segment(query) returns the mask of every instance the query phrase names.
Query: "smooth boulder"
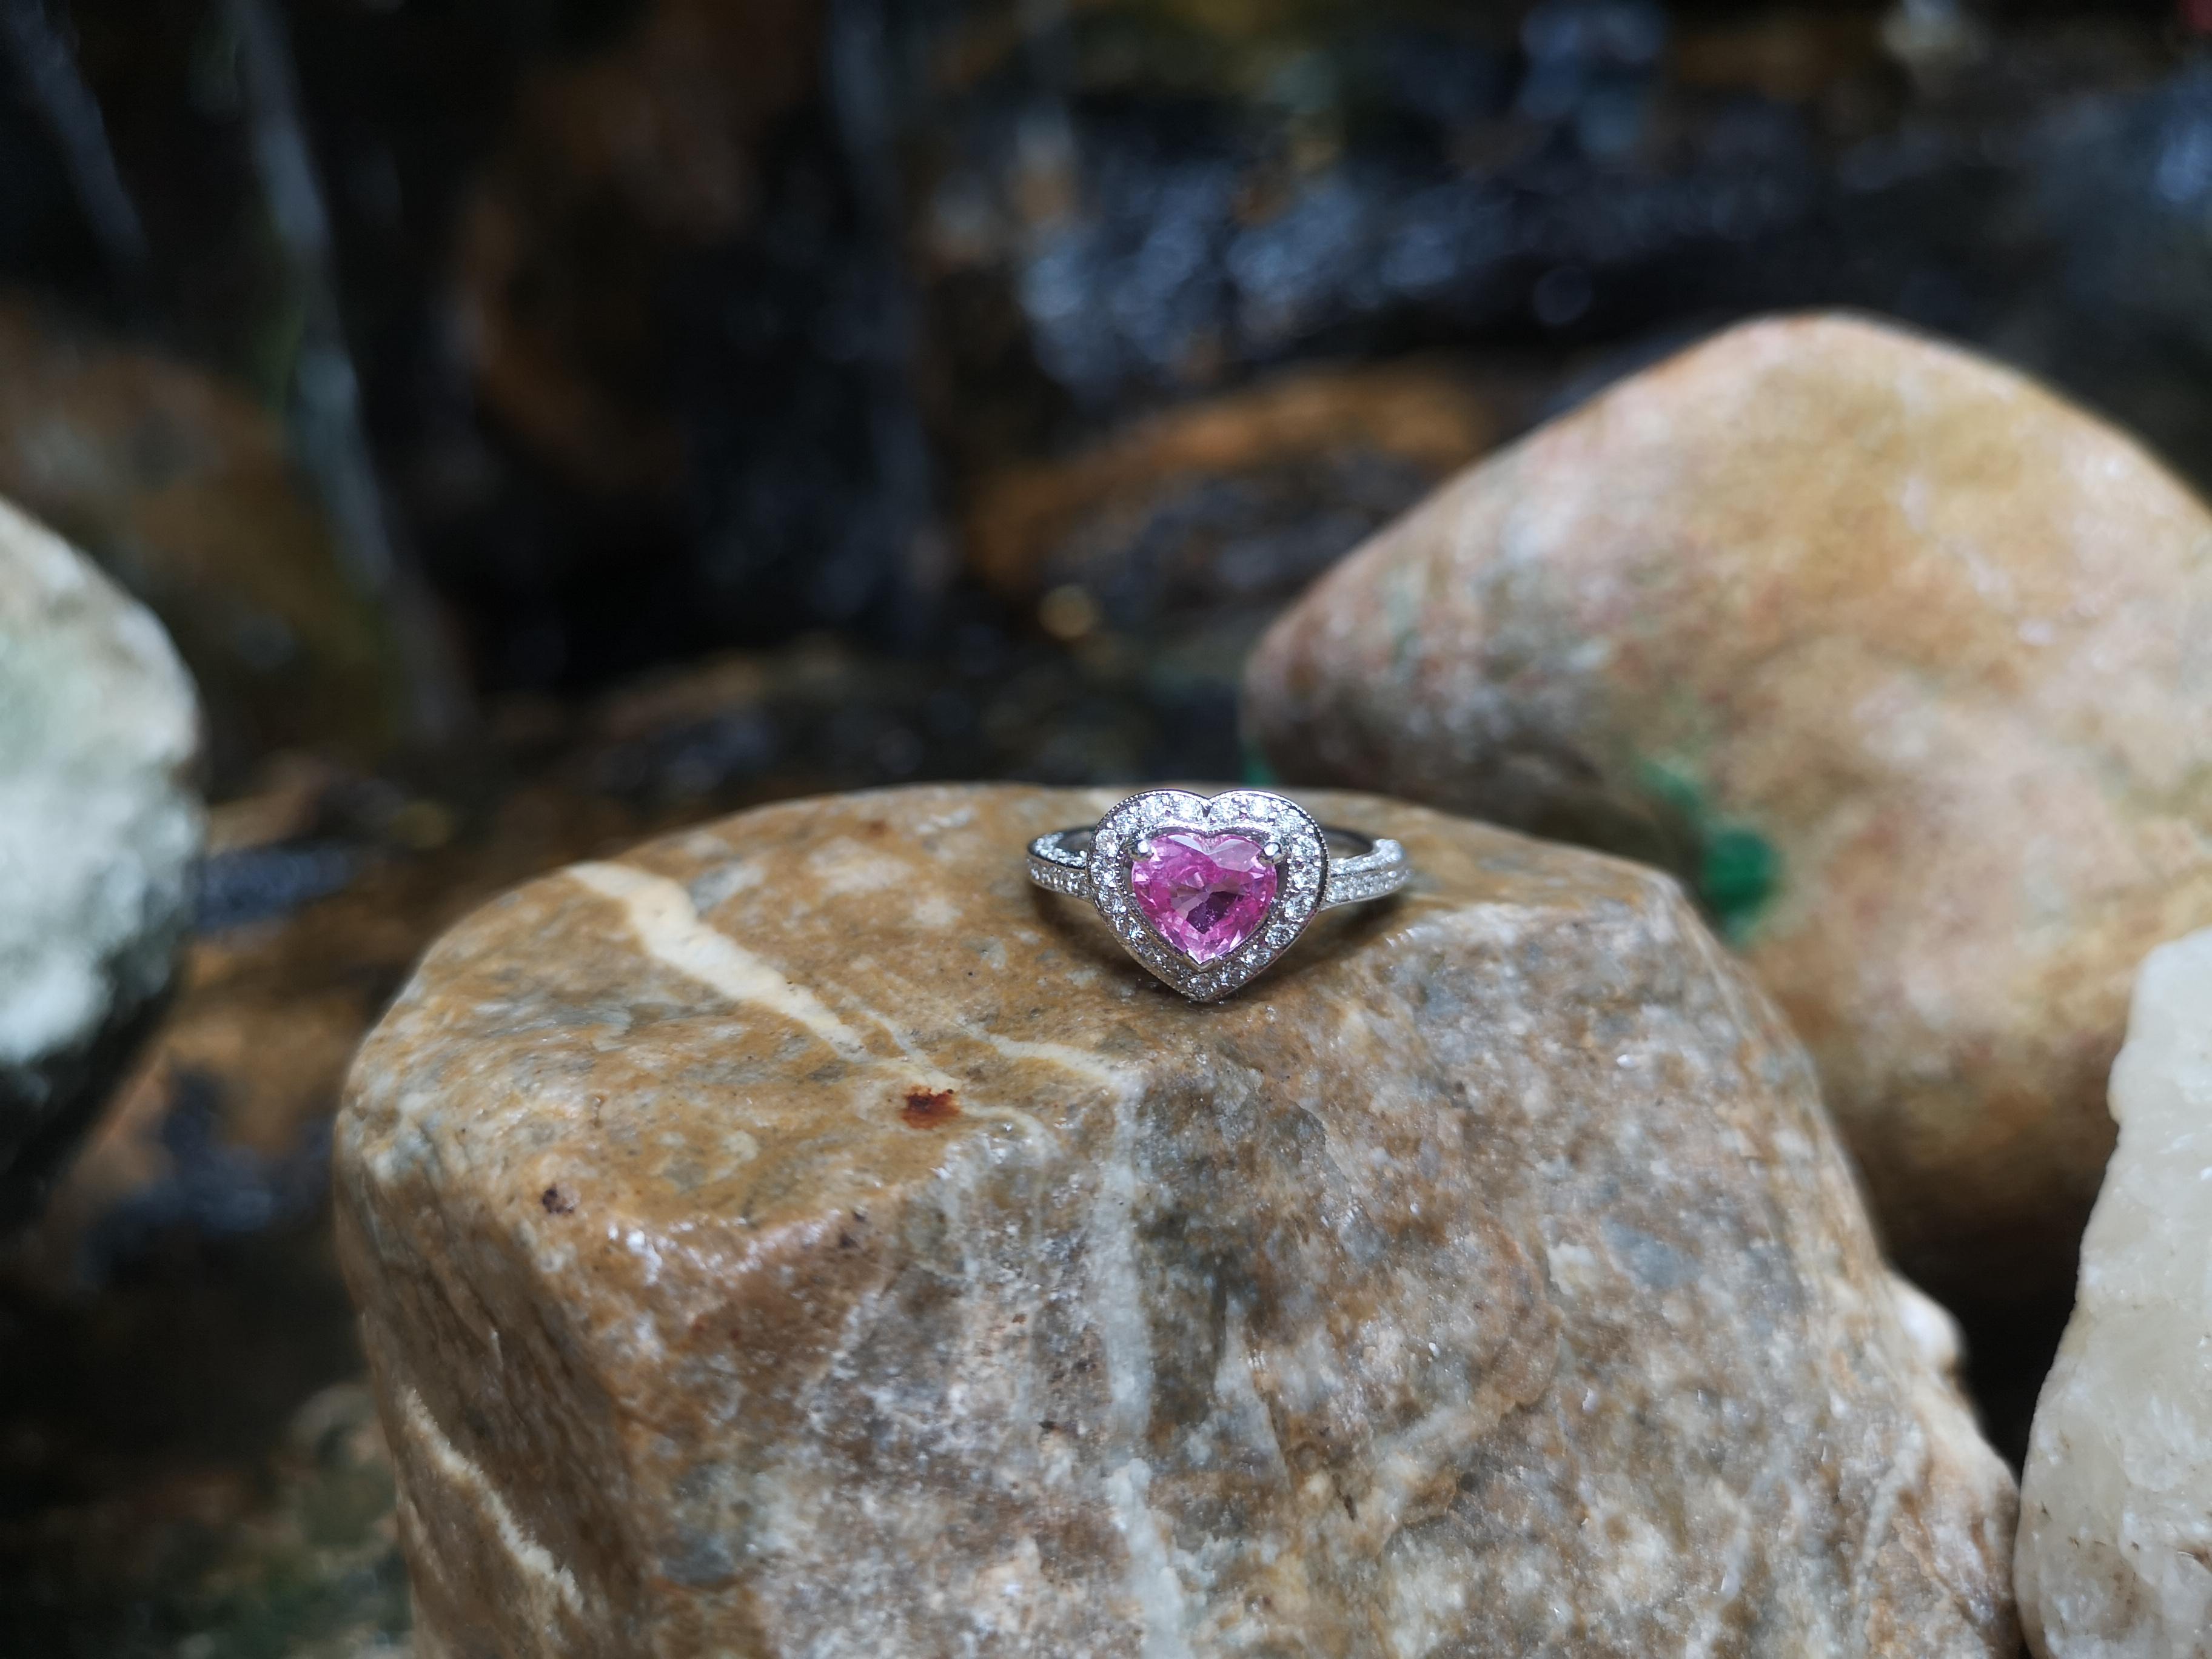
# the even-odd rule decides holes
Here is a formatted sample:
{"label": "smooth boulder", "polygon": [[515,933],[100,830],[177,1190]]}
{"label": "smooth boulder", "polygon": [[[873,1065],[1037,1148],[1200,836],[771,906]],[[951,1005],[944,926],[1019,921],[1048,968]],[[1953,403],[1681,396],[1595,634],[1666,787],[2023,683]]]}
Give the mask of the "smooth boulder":
{"label": "smooth boulder", "polygon": [[190,918],[191,872],[202,837],[204,813],[193,779],[201,731],[193,687],[157,621],[69,545],[0,500],[0,1231],[15,1226],[34,1212],[92,1111],[159,1006]]}
{"label": "smooth boulder", "polygon": [[1372,798],[1315,797],[1323,819],[1402,837],[1424,873],[1406,896],[1321,919],[1264,977],[1219,1006],[1188,1004],[1124,956],[1089,906],[1028,885],[1022,848],[1038,832],[1097,817],[1107,793],[930,787],[771,806],[530,884],[447,934],[362,1048],[337,1129],[338,1234],[395,1459],[424,1655],[1066,1656],[1832,1654],[2012,1656],[2011,1482],[1942,1372],[1942,1316],[1887,1275],[1801,1048],[1663,875]]}
{"label": "smooth boulder", "polygon": [[2186,1659],[2203,1652],[2212,1625],[2212,1394],[2207,1394],[2205,1358],[2212,1345],[2212,931],[2203,931],[2152,952],[2138,980],[2126,1043],[2112,1073],[2110,1098],[2120,1139],[2084,1242],[2078,1299],[2055,1367],[2039,1401],[2026,1467],[2016,1577],[2030,1644],[2043,1659]]}
{"label": "smooth boulder", "polygon": [[2062,1297],[2112,1134],[2102,1097],[2136,963],[2156,943],[2212,919],[2212,515],[2129,438],[2004,368],[1874,322],[1814,315],[1743,325],[1626,381],[1450,483],[1339,566],[1273,629],[1247,675],[1249,720],[1263,750],[1292,781],[1374,787],[1670,866],[1690,878],[1805,1040],[1900,1265],[1962,1310]]}

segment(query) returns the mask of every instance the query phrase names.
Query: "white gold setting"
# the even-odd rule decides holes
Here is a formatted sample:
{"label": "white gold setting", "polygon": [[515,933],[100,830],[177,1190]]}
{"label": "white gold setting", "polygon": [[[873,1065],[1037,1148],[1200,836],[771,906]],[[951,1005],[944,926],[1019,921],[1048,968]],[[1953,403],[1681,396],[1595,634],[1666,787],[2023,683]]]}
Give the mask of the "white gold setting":
{"label": "white gold setting", "polygon": [[[1110,809],[1092,829],[1061,830],[1039,837],[1028,848],[1031,881],[1052,891],[1091,900],[1126,950],[1156,976],[1194,1001],[1215,1001],[1239,989],[1279,957],[1320,909],[1382,897],[1402,888],[1411,872],[1400,842],[1322,826],[1295,803],[1269,792],[1245,789],[1209,798],[1172,789],[1133,794]],[[1243,836],[1258,843],[1276,872],[1275,895],[1257,927],[1237,948],[1212,962],[1196,963],[1159,935],[1135,899],[1131,871],[1152,836],[1165,830]]]}

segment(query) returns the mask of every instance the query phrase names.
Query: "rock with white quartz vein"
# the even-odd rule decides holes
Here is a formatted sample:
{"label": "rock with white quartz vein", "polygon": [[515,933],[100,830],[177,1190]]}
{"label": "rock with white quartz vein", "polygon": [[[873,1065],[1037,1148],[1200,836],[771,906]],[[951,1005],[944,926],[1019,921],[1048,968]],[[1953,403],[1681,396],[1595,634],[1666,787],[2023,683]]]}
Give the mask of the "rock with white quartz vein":
{"label": "rock with white quartz vein", "polygon": [[1403,838],[1425,874],[1393,905],[1330,915],[1251,988],[1214,1007],[1185,1003],[1121,953],[1088,907],[1027,886],[1020,849],[1037,832],[1097,817],[1103,793],[933,787],[778,806],[539,881],[477,914],[435,947],[358,1059],[337,1136],[339,1234],[398,1466],[423,1653],[432,1656],[2013,1656],[2010,1484],[1941,1371],[1949,1332],[1939,1311],[1892,1288],[1798,1045],[1661,875],[1370,797],[1315,797],[1324,818]]}
{"label": "rock with white quartz vein", "polygon": [[2038,1408],[2027,1464],[2016,1577],[2031,1645],[2047,1659],[2193,1659],[2212,1650],[2212,930],[2160,948],[2148,958],[2137,982],[2126,1044],[2112,1072],[2111,1101],[2120,1138],[2085,1240],[2077,1305]]}
{"label": "rock with white quartz vein", "polygon": [[202,811],[191,776],[198,753],[199,722],[194,690],[158,623],[71,548],[0,500],[0,1231],[31,1212],[167,986],[189,915],[189,871],[201,843]]}

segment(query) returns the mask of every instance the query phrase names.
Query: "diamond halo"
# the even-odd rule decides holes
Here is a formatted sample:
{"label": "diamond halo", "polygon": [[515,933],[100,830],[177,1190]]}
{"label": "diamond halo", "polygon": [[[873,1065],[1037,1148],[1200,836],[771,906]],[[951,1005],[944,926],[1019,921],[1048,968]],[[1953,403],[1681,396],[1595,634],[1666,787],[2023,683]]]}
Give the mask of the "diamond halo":
{"label": "diamond halo", "polygon": [[[1123,946],[1147,969],[1184,995],[1202,1002],[1216,1001],[1241,988],[1275,960],[1297,938],[1320,904],[1328,869],[1327,845],[1322,827],[1308,812],[1281,796],[1261,791],[1236,790],[1207,799],[1183,791],[1163,790],[1136,794],[1121,801],[1098,821],[1094,832],[1087,870],[1090,896]],[[1278,877],[1264,916],[1241,945],[1212,962],[1196,963],[1162,936],[1135,899],[1132,870],[1149,836],[1176,832],[1246,837],[1271,849]]]}

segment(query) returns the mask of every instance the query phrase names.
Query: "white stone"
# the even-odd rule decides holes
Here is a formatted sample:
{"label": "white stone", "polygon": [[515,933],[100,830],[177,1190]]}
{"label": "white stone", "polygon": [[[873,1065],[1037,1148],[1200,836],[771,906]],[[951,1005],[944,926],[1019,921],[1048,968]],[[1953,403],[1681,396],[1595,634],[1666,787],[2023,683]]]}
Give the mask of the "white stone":
{"label": "white stone", "polygon": [[130,1033],[160,999],[188,921],[191,870],[202,841],[203,810],[191,781],[201,731],[194,688],[158,622],[58,537],[0,501],[0,1226],[21,1217],[67,1148],[70,1120],[85,1110],[116,1062]]}
{"label": "white stone", "polygon": [[2077,1304],[2035,1418],[2025,1475],[2016,1576],[2023,1620],[2034,1651],[2048,1659],[2179,1659],[2212,1654],[2212,929],[2154,951],[2137,980],[2126,1043],[2112,1071],[2110,1100],[2120,1135],[2084,1243]]}

